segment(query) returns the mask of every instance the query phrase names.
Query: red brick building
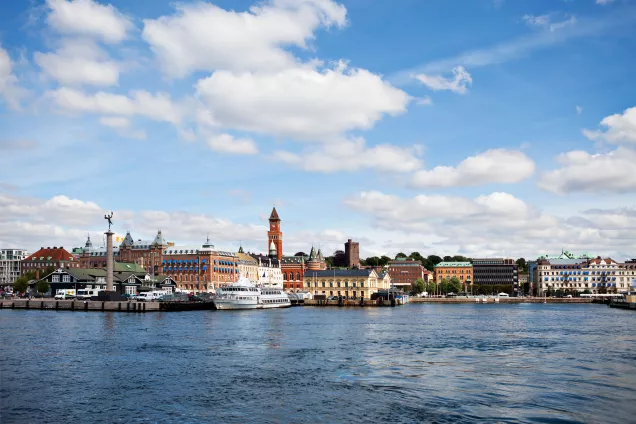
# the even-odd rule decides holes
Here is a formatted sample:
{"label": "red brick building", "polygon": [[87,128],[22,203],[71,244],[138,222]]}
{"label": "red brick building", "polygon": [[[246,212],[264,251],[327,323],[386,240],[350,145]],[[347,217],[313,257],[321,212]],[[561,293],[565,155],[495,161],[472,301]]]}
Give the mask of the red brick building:
{"label": "red brick building", "polygon": [[280,228],[280,224],[281,220],[274,206],[269,219],[270,229],[268,232],[268,243],[266,252],[269,252],[271,244],[273,243],[276,249],[276,255],[279,262],[283,256],[283,234]]}
{"label": "red brick building", "polygon": [[303,287],[303,278],[305,271],[307,268],[304,256],[284,256],[281,260],[281,270],[283,274],[283,287],[285,291],[295,292],[296,291],[301,291]]}
{"label": "red brick building", "polygon": [[416,280],[420,278],[427,282],[428,280],[428,271],[422,266],[421,261],[414,260],[403,258],[399,258],[393,261],[389,261],[388,270],[393,286],[401,286],[401,288],[406,289]]}
{"label": "red brick building", "polygon": [[79,262],[72,254],[65,250],[62,246],[58,247],[54,246],[55,247],[42,247],[37,251],[21,261],[21,273],[23,274],[30,271],[40,271],[50,267],[61,268],[77,268],[80,266]]}

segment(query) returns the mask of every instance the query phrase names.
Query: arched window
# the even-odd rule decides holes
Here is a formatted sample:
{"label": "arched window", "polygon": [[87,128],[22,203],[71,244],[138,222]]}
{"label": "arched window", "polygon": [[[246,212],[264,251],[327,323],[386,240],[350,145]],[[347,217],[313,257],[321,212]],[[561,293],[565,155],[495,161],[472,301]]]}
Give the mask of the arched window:
{"label": "arched window", "polygon": [[297,281],[300,280],[300,273],[297,272],[296,275],[296,279]]}
{"label": "arched window", "polygon": [[287,272],[283,273],[283,279],[286,280],[287,280],[287,273],[285,273]]}

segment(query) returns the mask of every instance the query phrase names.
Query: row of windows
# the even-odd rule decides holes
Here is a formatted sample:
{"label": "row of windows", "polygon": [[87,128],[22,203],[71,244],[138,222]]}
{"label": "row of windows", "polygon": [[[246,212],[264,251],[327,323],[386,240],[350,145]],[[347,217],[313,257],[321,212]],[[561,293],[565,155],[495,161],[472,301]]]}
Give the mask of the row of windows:
{"label": "row of windows", "polygon": [[[65,275],[62,275],[62,282],[71,282],[71,276],[67,274],[63,274]],[[52,275],[52,282],[60,282],[60,275],[56,274],[54,275]]]}
{"label": "row of windows", "polygon": [[[294,274],[295,273],[291,272],[287,273],[288,272],[283,272],[283,279],[286,280],[293,280]],[[295,275],[295,280],[298,281],[302,278],[300,278],[300,273],[297,272]],[[288,277],[289,275],[289,279]]]}
{"label": "row of windows", "polygon": [[[322,285],[319,284],[321,283],[317,281],[315,282],[314,283],[314,287],[327,287],[327,286],[325,281],[322,281]],[[329,286],[328,287],[341,287],[341,282],[339,280],[337,283],[336,281],[336,286],[334,286],[334,282],[329,282]],[[312,287],[312,282],[306,282],[306,287]],[[342,287],[349,287],[349,282],[345,281],[343,286]],[[364,282],[360,282],[358,287],[364,287]],[[352,286],[350,287],[356,287],[357,282],[352,282]]]}

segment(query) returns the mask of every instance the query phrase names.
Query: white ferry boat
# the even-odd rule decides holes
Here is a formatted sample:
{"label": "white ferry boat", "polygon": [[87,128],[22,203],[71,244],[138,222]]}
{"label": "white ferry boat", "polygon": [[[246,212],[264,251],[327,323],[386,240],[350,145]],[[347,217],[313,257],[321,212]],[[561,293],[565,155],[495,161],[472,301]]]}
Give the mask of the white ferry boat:
{"label": "white ferry boat", "polygon": [[256,286],[247,278],[240,276],[238,282],[226,287],[218,288],[214,302],[216,309],[222,310],[282,308],[292,306],[289,298],[283,290],[276,288],[261,288]]}

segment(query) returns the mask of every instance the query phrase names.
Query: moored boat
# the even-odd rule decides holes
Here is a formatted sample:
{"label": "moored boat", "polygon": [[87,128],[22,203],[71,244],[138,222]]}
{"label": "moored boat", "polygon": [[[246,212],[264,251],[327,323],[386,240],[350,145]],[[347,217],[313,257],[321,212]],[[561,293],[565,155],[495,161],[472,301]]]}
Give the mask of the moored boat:
{"label": "moored boat", "polygon": [[282,308],[292,306],[289,298],[283,290],[276,288],[262,288],[255,285],[248,279],[239,275],[239,280],[231,285],[217,289],[216,297],[213,302],[217,310],[261,309]]}

